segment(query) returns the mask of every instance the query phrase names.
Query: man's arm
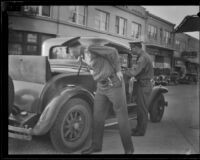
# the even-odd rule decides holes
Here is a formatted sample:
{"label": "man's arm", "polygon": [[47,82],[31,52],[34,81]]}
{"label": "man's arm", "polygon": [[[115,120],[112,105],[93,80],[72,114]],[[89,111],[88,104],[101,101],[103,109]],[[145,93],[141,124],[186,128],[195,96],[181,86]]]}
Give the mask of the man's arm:
{"label": "man's arm", "polygon": [[135,77],[139,75],[142,71],[144,68],[146,64],[146,63],[145,59],[142,55],[137,62],[136,68],[132,69],[134,68],[128,70],[127,73],[129,76],[133,77],[134,76]]}
{"label": "man's arm", "polygon": [[120,62],[118,52],[115,48],[104,46],[97,46],[93,45],[88,47],[88,52],[89,50],[91,54],[95,54],[103,57],[107,59],[113,67],[114,68],[116,72],[120,72],[121,70]]}

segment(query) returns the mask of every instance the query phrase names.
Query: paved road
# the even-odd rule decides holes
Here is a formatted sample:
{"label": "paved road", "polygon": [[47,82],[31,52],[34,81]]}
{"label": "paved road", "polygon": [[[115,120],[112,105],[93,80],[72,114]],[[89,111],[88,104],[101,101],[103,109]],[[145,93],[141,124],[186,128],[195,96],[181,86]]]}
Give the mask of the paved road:
{"label": "paved road", "polygon": [[[145,137],[131,137],[134,143],[135,149],[135,154],[185,154],[199,153],[199,114],[199,107],[198,95],[199,93],[196,85],[179,85],[175,86],[168,86],[169,92],[164,96],[168,102],[168,106],[165,111],[163,119],[160,123],[153,123],[149,122],[148,129]],[[22,141],[13,139],[9,139],[9,154],[59,154],[59,152],[55,151],[51,144],[50,140],[48,136],[43,136],[41,137],[33,137],[33,140],[29,142],[27,141]],[[99,154],[122,154],[124,153],[117,128],[117,125],[110,127],[106,127],[104,135],[103,151]],[[132,128],[137,124],[134,120],[130,121]],[[73,154],[80,154],[80,150]]]}

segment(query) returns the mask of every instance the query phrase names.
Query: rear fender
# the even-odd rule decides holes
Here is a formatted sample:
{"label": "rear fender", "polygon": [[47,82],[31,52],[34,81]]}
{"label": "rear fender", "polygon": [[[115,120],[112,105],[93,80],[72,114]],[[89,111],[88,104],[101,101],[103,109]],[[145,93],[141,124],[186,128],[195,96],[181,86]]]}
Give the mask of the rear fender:
{"label": "rear fender", "polygon": [[158,96],[159,94],[163,94],[168,92],[168,89],[167,88],[160,85],[161,86],[157,86],[153,87],[153,88],[149,101],[149,107],[148,108],[150,112],[151,108],[151,107],[154,101]]}
{"label": "rear fender", "polygon": [[30,134],[33,135],[42,135],[46,133],[50,130],[56,119],[60,110],[67,101],[73,97],[80,97],[85,99],[83,100],[87,100],[91,107],[93,106],[93,102],[94,98],[92,94],[90,92],[85,89],[81,87],[69,87],[67,88],[55,96],[45,108],[42,114],[41,115],[39,120],[33,129],[30,130]]}

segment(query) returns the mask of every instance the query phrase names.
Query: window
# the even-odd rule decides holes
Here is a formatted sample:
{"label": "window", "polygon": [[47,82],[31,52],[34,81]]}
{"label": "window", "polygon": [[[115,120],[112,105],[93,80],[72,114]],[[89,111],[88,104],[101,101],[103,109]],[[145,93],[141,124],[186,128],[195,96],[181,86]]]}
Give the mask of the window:
{"label": "window", "polygon": [[46,34],[37,33],[33,32],[29,32],[13,30],[9,30],[9,41],[8,50],[9,54],[14,54],[14,55],[18,54],[27,55],[40,55],[41,53],[41,47],[44,40],[55,37],[54,35]]}
{"label": "window", "polygon": [[125,36],[126,35],[127,25],[127,20],[123,18],[117,16],[116,19],[116,33],[120,35]]}
{"label": "window", "polygon": [[171,44],[171,36],[170,32],[169,32],[165,30],[164,33],[164,43],[167,44]]}
{"label": "window", "polygon": [[38,39],[37,41],[37,34],[28,33],[27,36],[27,42],[30,43],[37,43]]}
{"label": "window", "polygon": [[9,40],[15,42],[22,42],[23,40],[23,36],[22,32],[19,32],[10,30],[9,33]]}
{"label": "window", "polygon": [[86,6],[69,6],[70,13],[69,20],[71,22],[73,22],[77,24],[86,25]]}
{"label": "window", "polygon": [[21,55],[22,53],[22,48],[21,44],[14,43],[10,43],[12,44],[9,44],[8,49],[9,54],[12,55]]}
{"label": "window", "polygon": [[96,13],[97,13],[95,17],[95,29],[97,29],[103,31],[108,31],[108,26],[109,18],[109,14],[105,12],[97,10],[96,9]]}
{"label": "window", "polygon": [[164,29],[160,28],[160,38],[161,42],[163,38],[163,30]]}
{"label": "window", "polygon": [[148,38],[151,39],[157,40],[157,27],[150,25],[148,25]]}
{"label": "window", "polygon": [[132,37],[137,39],[140,38],[141,34],[141,24],[140,24],[133,22],[132,21],[131,30],[131,35]]}
{"label": "window", "polygon": [[175,41],[175,46],[176,50],[178,50],[179,52],[180,48],[180,41],[178,40]]}
{"label": "window", "polygon": [[23,11],[28,14],[31,14],[39,16],[50,17],[50,6],[24,6],[24,10]]}

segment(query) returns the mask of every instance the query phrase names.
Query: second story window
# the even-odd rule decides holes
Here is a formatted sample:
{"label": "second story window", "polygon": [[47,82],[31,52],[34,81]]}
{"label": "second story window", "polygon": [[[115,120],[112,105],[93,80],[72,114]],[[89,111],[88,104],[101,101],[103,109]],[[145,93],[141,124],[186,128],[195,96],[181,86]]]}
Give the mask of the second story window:
{"label": "second story window", "polygon": [[156,27],[152,25],[148,25],[148,38],[151,39],[157,40],[157,28]]}
{"label": "second story window", "polygon": [[125,36],[126,35],[127,27],[127,20],[123,18],[117,16],[116,19],[116,26],[115,24],[116,29],[116,33],[120,35]]}
{"label": "second story window", "polygon": [[163,37],[164,43],[169,45],[170,43],[171,45],[171,36],[170,32],[169,32],[165,30],[164,33]]}
{"label": "second story window", "polygon": [[178,52],[180,49],[180,42],[181,41],[177,40],[175,42],[175,47]]}
{"label": "second story window", "polygon": [[50,6],[24,6],[23,11],[24,12],[31,15],[41,16],[46,17],[50,17]]}
{"label": "second story window", "polygon": [[98,10],[96,10],[96,14],[97,13],[95,17],[95,28],[102,31],[108,31],[108,27],[110,26],[108,26],[109,20],[109,14],[105,12]]}
{"label": "second story window", "polygon": [[141,37],[141,24],[140,24],[133,22],[132,21],[131,28],[131,35],[132,37],[137,39]]}
{"label": "second story window", "polygon": [[69,6],[70,13],[69,20],[70,22],[74,22],[74,23],[82,25],[86,25],[86,6]]}

